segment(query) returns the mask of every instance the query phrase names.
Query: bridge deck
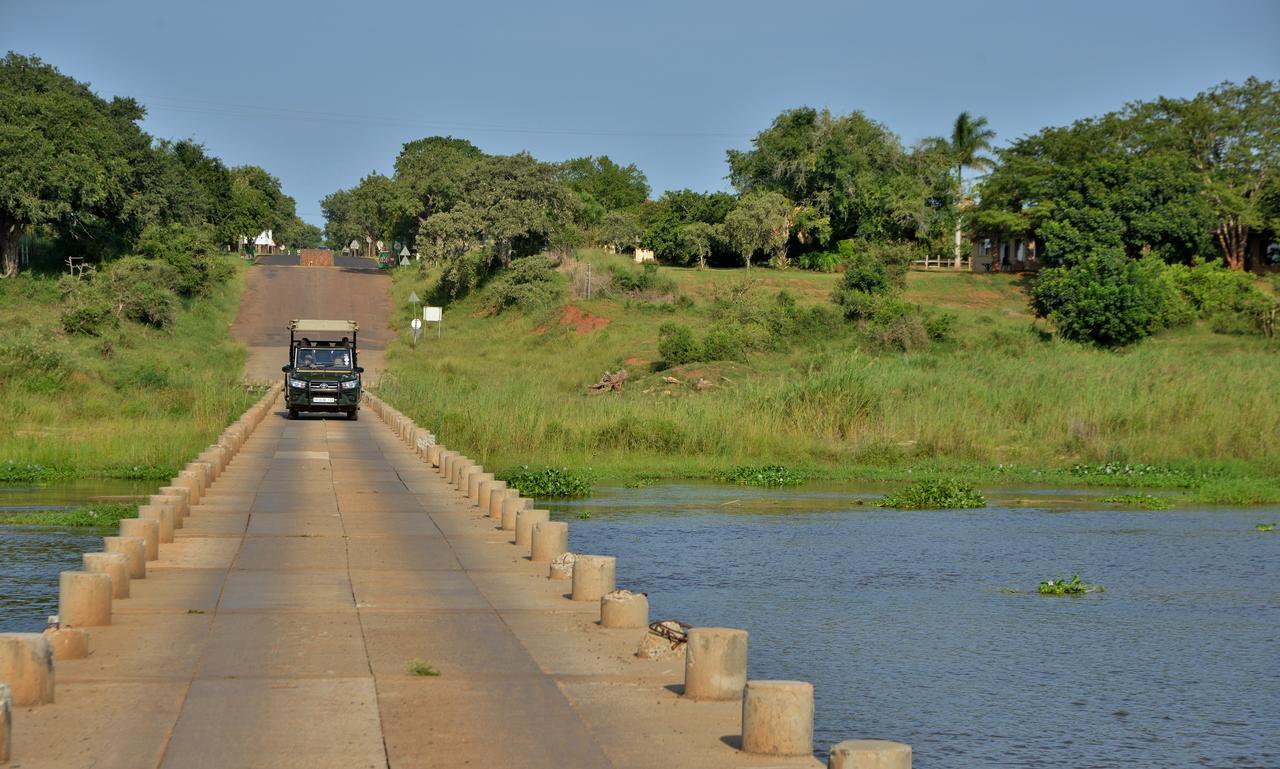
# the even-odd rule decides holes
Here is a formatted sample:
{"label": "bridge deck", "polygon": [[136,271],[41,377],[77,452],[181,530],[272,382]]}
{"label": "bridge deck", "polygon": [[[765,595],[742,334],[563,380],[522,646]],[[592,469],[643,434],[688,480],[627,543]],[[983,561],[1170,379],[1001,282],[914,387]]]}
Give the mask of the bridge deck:
{"label": "bridge deck", "polygon": [[[171,768],[322,767],[644,767],[819,766],[813,759],[782,760],[748,757],[729,746],[739,729],[739,703],[693,703],[681,699],[670,688],[682,680],[682,659],[643,662],[631,655],[644,631],[606,631],[595,625],[599,606],[570,603],[563,583],[546,580],[546,568],[515,556],[506,533],[498,531],[370,414],[357,423],[336,420],[286,421],[278,411],[264,421],[142,579],[132,584],[132,598],[116,601],[114,625],[94,629],[90,658],[58,662],[56,704],[14,712],[15,767]],[[416,658],[440,671],[438,678],[410,675],[406,665]]]}

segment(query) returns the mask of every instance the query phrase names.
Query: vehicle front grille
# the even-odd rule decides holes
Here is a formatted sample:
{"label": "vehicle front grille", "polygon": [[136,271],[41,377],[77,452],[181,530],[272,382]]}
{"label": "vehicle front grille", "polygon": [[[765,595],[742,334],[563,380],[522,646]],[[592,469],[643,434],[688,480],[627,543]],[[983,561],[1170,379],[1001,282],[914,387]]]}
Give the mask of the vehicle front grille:
{"label": "vehicle front grille", "polygon": [[338,383],[334,382],[312,382],[310,388],[312,392],[337,392],[339,388]]}

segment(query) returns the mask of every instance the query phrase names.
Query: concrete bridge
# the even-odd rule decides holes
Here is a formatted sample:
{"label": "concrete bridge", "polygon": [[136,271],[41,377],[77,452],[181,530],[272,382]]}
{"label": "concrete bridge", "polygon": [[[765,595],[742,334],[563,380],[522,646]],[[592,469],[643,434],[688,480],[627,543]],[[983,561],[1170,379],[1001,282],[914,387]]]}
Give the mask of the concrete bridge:
{"label": "concrete bridge", "polygon": [[[461,454],[435,443],[430,433],[370,394],[361,421],[285,418],[278,384],[146,504],[76,570],[62,573],[58,624],[44,634],[0,634],[0,760],[16,768],[179,769],[423,767],[638,768],[819,767],[813,755],[813,691],[807,682],[747,681],[748,633],[730,628],[693,628],[678,646],[649,631],[645,596],[616,590],[614,561],[605,554],[565,556],[574,541],[567,526]],[[894,743],[852,740],[831,750],[830,767],[910,768],[910,748]]]}

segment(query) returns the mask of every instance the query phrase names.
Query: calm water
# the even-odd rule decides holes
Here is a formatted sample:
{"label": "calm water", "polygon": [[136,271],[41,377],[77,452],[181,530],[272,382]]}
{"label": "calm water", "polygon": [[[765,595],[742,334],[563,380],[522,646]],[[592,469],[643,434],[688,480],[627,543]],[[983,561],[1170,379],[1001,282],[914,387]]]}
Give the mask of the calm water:
{"label": "calm water", "polygon": [[[974,511],[904,512],[849,505],[850,495],[832,490],[764,491],[696,485],[604,490],[594,499],[555,506],[557,517],[571,521],[571,550],[619,555],[619,585],[650,593],[652,617],[750,630],[750,677],[809,680],[817,686],[816,740],[821,751],[843,738],[876,737],[911,743],[917,767],[1278,767],[1280,758],[1280,534],[1254,532],[1255,522],[1280,520],[1280,508],[1150,512],[1074,509],[1052,502]],[[1073,598],[1004,593],[1001,589],[1032,591],[1044,577],[1075,571],[1107,588],[1106,594]]]}

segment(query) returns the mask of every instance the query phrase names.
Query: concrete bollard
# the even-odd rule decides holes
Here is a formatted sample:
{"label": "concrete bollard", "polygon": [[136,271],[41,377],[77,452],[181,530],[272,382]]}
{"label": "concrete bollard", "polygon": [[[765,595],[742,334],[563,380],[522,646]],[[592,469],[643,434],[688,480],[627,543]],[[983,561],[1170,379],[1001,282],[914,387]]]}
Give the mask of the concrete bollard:
{"label": "concrete bollard", "polygon": [[154,561],[159,559],[159,520],[147,518],[132,518],[120,520],[120,535],[126,537],[141,537],[144,541],[144,547],[147,561]]}
{"label": "concrete bollard", "polygon": [[605,595],[616,590],[616,558],[612,556],[578,555],[574,562],[571,598],[575,601],[598,601]]}
{"label": "concrete bollard", "polygon": [[812,683],[796,681],[758,680],[747,682],[743,691],[742,728],[742,750],[747,753],[778,756],[811,756],[813,752],[814,697]]}
{"label": "concrete bollard", "polygon": [[907,744],[886,740],[847,740],[836,744],[830,750],[827,769],[912,769],[912,748]]}
{"label": "concrete bollard", "polygon": [[601,616],[600,623],[602,627],[614,629],[647,627],[649,623],[649,606],[646,593],[634,593],[627,590],[615,590],[601,597]]}
{"label": "concrete bollard", "polygon": [[0,682],[0,764],[6,764],[11,759],[12,732],[12,709],[11,692],[8,685]]}
{"label": "concrete bollard", "polygon": [[144,579],[146,575],[146,547],[145,540],[141,538],[118,536],[104,536],[104,552],[125,555],[129,579]]}
{"label": "concrete bollard", "polygon": [[467,496],[473,506],[480,506],[480,488],[483,483],[495,481],[494,474],[489,472],[472,473],[468,478],[467,491]]}
{"label": "concrete bollard", "polygon": [[542,521],[533,525],[533,529],[529,537],[529,560],[535,563],[549,563],[557,556],[569,550],[569,525],[563,521]]}
{"label": "concrete bollard", "polygon": [[502,516],[502,506],[506,499],[511,498],[517,498],[520,494],[517,490],[506,488],[504,481],[503,487],[494,489],[490,494],[488,510],[490,518],[498,522],[500,527]]}
{"label": "concrete bollard", "polygon": [[[490,517],[492,517],[491,499],[505,489],[507,483],[501,480],[491,479],[481,481],[476,503],[479,508]],[[500,508],[498,518],[500,519]]]}
{"label": "concrete bollard", "polygon": [[182,476],[195,478],[199,484],[199,491],[202,496],[207,493],[207,489],[212,482],[212,474],[211,467],[206,463],[193,461],[188,463],[180,473]]}
{"label": "concrete bollard", "polygon": [[550,512],[546,510],[523,510],[518,513],[516,523],[515,535],[513,541],[522,554],[529,554],[531,551],[532,531],[535,524],[549,521]]}
{"label": "concrete bollard", "polygon": [[745,687],[748,650],[748,634],[746,630],[732,628],[710,627],[696,627],[690,629],[687,634],[684,696],[692,699],[715,700],[730,700],[740,698]]}
{"label": "concrete bollard", "polygon": [[166,544],[174,542],[174,530],[176,526],[176,518],[174,508],[162,505],[147,505],[139,507],[139,518],[157,521],[158,528],[158,543]]}
{"label": "concrete bollard", "polygon": [[84,553],[82,558],[85,571],[108,574],[112,583],[112,599],[124,599],[129,597],[130,591],[128,564],[126,556],[113,553]]}
{"label": "concrete bollard", "polygon": [[160,488],[160,494],[150,496],[151,504],[170,505],[174,510],[175,528],[181,528],[181,520],[190,514],[191,500],[189,491],[186,487],[168,486]]}
{"label": "concrete bollard", "polygon": [[112,591],[112,581],[108,574],[73,571],[66,571],[60,573],[59,606],[59,621],[63,626],[80,627],[111,625]]}
{"label": "concrete bollard", "polygon": [[459,454],[451,458],[446,479],[451,485],[455,485],[460,474],[465,468],[471,465],[470,460],[463,455]]}
{"label": "concrete bollard", "polygon": [[532,509],[533,505],[533,500],[525,497],[516,496],[514,497],[509,497],[503,502],[501,524],[501,529],[505,531],[515,531],[518,516],[520,512]]}
{"label": "concrete bollard", "polygon": [[80,659],[88,656],[90,637],[88,631],[82,628],[61,627],[56,629],[45,630],[44,636],[49,639],[55,660]]}
{"label": "concrete bollard", "polygon": [[13,706],[23,707],[54,703],[54,658],[50,641],[41,633],[6,633],[0,635],[0,680],[8,684]]}
{"label": "concrete bollard", "polygon": [[198,505],[201,498],[200,480],[195,476],[194,471],[184,471],[171,480],[171,485],[179,488],[186,487],[189,491],[188,499],[190,508]]}
{"label": "concrete bollard", "polygon": [[470,484],[473,476],[483,475],[484,471],[482,466],[474,462],[464,466],[458,475],[455,484],[459,493],[464,497],[470,498]]}
{"label": "concrete bollard", "polygon": [[424,457],[427,463],[435,467],[439,466],[441,453],[445,450],[444,447],[437,444],[426,446]]}
{"label": "concrete bollard", "polygon": [[550,564],[548,578],[551,580],[571,580],[572,578],[574,564],[577,556],[574,553],[566,552],[552,559]]}
{"label": "concrete bollard", "polygon": [[439,453],[438,457],[439,463],[437,467],[441,475],[446,477],[454,456],[456,456],[456,452],[443,448]]}

